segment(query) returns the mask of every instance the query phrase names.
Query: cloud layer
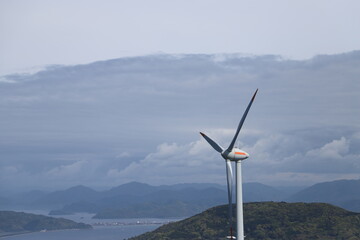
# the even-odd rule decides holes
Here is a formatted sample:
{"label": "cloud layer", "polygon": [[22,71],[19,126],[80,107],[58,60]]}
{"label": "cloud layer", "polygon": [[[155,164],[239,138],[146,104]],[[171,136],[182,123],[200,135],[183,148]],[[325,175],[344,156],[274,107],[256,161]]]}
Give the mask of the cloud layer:
{"label": "cloud layer", "polygon": [[201,138],[198,132],[203,130],[226,147],[229,142],[246,106],[256,88],[260,89],[240,136],[238,144],[251,154],[251,159],[244,161],[244,177],[246,181],[256,181],[281,185],[290,184],[298,185],[337,178],[356,178],[359,171],[359,124],[360,114],[359,75],[360,53],[357,51],[339,55],[319,56],[307,61],[290,61],[277,56],[203,55],[158,55],[110,60],[86,65],[66,66],[56,66],[32,75],[5,75],[0,82],[0,144],[1,160],[0,165],[2,188],[34,187],[45,188],[70,186],[76,184],[84,184],[94,186],[109,186],[135,180],[157,184],[185,182],[212,182],[225,183],[223,160]]}

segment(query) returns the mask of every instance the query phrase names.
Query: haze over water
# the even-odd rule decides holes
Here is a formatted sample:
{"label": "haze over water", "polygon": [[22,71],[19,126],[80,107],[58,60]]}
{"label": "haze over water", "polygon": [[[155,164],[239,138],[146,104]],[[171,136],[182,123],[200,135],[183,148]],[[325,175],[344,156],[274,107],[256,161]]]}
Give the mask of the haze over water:
{"label": "haze over water", "polygon": [[[78,213],[71,215],[66,215],[50,216],[52,217],[69,219],[77,222],[81,222],[92,225],[94,229],[86,230],[66,230],[52,231],[28,233],[19,235],[15,235],[1,238],[1,239],[24,240],[96,240],[111,240],[118,239],[120,240],[139,235],[145,232],[151,231],[159,227],[163,224],[180,220],[180,219],[139,218],[129,219],[91,219],[95,214]],[[38,214],[47,215],[47,211],[39,210],[25,212]]]}

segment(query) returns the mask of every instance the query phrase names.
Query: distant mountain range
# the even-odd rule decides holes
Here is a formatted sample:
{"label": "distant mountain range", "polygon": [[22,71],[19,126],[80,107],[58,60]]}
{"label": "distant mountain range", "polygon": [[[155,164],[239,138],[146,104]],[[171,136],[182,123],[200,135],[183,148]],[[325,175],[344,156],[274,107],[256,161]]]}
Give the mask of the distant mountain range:
{"label": "distant mountain range", "polygon": [[340,180],[329,182],[319,183],[307,188],[302,190],[288,198],[286,200],[290,202],[324,202],[333,204],[344,208],[348,210],[353,211],[360,212],[360,179],[358,180]]}
{"label": "distant mountain range", "polygon": [[[95,218],[117,218],[140,217],[187,217],[201,212],[208,208],[218,205],[227,203],[227,196],[225,186],[214,184],[184,184],[153,186],[147,184],[136,182],[131,182],[110,189],[106,191],[97,191],[85,186],[76,186],[65,190],[48,193],[37,191],[33,191],[12,196],[4,196],[0,197],[0,203],[3,208],[29,208],[52,209],[49,214],[58,215],[62,215],[80,212],[96,213]],[[258,183],[245,183],[243,187],[245,202],[281,201],[294,202],[321,202],[330,203],[352,211],[360,212],[360,180],[340,180],[336,181],[316,184],[310,187],[295,192],[296,188],[280,189],[262,184]]]}
{"label": "distant mountain range", "polygon": [[[52,209],[49,214],[56,215],[60,215],[71,214],[77,212],[83,212],[96,213],[95,218],[115,218],[138,217],[187,217],[198,213],[210,207],[226,203],[227,201],[226,187],[221,185],[215,184],[200,183],[153,186],[147,184],[135,182],[131,182],[110,189],[106,191],[96,191],[88,187],[82,186],[76,186],[65,190],[48,193],[37,191],[33,191],[15,196],[13,202],[23,207],[31,207]],[[244,183],[244,189],[245,201],[277,201],[288,195],[283,192],[271,187],[258,183]]]}
{"label": "distant mountain range", "polygon": [[[360,239],[360,213],[353,213],[329,204],[319,203],[296,203],[274,202],[258,202],[244,204],[244,231],[247,240],[257,240],[261,239],[274,240],[300,240],[309,239],[313,240]],[[225,205],[209,209],[202,213],[184,220],[164,225],[155,230],[129,239],[132,240],[165,240],[170,239],[174,240],[197,239],[217,240],[226,238],[229,234],[229,226],[227,216],[228,207]]]}

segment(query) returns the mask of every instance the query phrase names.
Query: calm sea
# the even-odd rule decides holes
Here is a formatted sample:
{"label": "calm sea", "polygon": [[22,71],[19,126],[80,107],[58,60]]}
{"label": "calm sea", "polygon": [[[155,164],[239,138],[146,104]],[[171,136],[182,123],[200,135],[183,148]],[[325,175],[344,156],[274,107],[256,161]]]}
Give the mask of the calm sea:
{"label": "calm sea", "polygon": [[[93,225],[93,229],[89,230],[72,230],[50,231],[30,233],[5,237],[2,237],[1,240],[5,239],[18,240],[121,240],[129,238],[155,229],[166,223],[177,221],[182,219],[159,219],[155,218],[111,219],[92,219],[93,214],[82,214],[67,215],[55,216],[89,224]],[[47,213],[43,211],[25,211],[32,213],[47,215]]]}

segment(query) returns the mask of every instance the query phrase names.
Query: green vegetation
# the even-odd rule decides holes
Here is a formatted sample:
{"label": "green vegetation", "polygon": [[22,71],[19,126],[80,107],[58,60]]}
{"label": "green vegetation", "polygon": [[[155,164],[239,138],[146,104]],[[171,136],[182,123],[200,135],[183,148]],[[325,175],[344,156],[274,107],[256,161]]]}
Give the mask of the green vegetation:
{"label": "green vegetation", "polygon": [[77,223],[73,221],[67,219],[59,218],[54,218],[45,216],[26,213],[21,212],[7,211],[0,211],[0,235],[5,235],[8,233],[13,233],[28,232],[46,230],[51,230],[74,229],[88,229],[92,228],[90,225],[82,223]]}
{"label": "green vegetation", "polygon": [[[248,203],[244,205],[245,236],[247,240],[306,240],[310,239],[333,240],[360,240],[360,213],[353,213],[329,204],[319,203],[296,203],[274,202],[259,202],[257,203]],[[136,237],[130,239],[132,240],[157,240],[204,239],[211,240],[224,239],[228,234],[227,205],[212,208],[202,213],[181,221],[165,225],[152,232],[146,233]]]}

